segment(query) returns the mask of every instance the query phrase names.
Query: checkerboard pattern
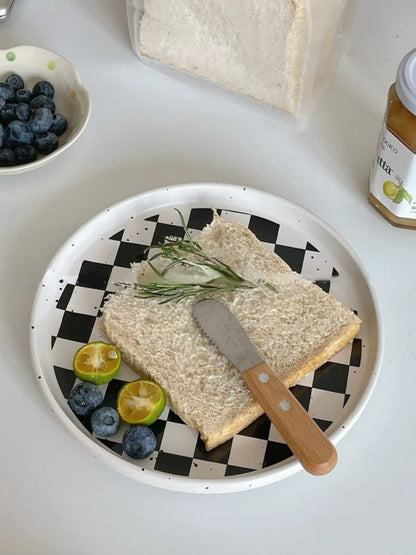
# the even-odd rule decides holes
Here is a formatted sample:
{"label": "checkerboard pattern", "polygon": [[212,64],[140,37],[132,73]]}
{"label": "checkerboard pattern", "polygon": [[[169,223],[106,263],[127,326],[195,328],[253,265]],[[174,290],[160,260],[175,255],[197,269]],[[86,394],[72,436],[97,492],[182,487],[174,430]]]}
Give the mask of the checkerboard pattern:
{"label": "checkerboard pattern", "polygon": [[[99,237],[87,257],[80,261],[73,280],[59,276],[59,292],[53,320],[55,329],[51,331],[51,349],[56,379],[65,400],[76,382],[72,367],[73,354],[81,345],[94,340],[105,340],[100,329],[99,320],[102,306],[108,294],[115,291],[116,283],[126,281],[131,264],[143,260],[147,246],[161,241],[167,236],[184,236],[177,212],[169,208],[146,218],[132,216],[123,227],[107,237]],[[93,438],[114,453],[140,467],[173,475],[203,479],[218,478],[257,471],[281,463],[293,455],[267,417],[263,415],[231,440],[207,453],[198,434],[181,421],[167,406],[160,418],[151,426],[157,438],[157,448],[152,456],[142,462],[131,459],[123,452],[122,437],[127,425],[123,424],[117,434],[110,438]],[[302,230],[284,226],[257,216],[217,208],[223,219],[243,223],[269,248],[285,260],[293,269],[329,292],[334,285],[340,291],[343,277],[334,266],[328,253],[322,253],[302,234]],[[354,376],[360,368],[363,341],[358,337],[332,360],[325,364],[291,390],[324,432],[338,419],[354,390]],[[117,378],[102,387],[105,406],[116,406],[117,393],[123,384],[138,377],[128,368],[123,365]],[[195,237],[212,219],[212,210],[202,207],[181,210],[190,231]],[[92,434],[89,419],[79,417],[86,434]]]}

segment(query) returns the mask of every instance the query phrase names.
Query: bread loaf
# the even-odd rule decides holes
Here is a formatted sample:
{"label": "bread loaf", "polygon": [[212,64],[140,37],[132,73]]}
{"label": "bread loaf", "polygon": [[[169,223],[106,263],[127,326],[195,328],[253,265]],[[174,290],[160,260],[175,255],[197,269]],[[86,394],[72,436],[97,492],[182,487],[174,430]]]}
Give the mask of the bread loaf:
{"label": "bread loaf", "polygon": [[204,78],[263,103],[293,114],[298,110],[304,94],[304,85],[307,80],[310,94],[328,77],[333,68],[332,59],[336,53],[335,38],[348,0],[144,0],[142,17],[140,22],[139,49],[141,54],[168,65]]}
{"label": "bread loaf", "polygon": [[[121,349],[124,361],[140,375],[157,381],[164,387],[171,409],[190,426],[199,432],[208,451],[232,437],[264,412],[246,387],[237,369],[226,360],[198,327],[192,315],[192,306],[199,298],[188,298],[181,301],[161,304],[158,299],[142,299],[134,296],[134,290],[128,287],[108,298],[103,310],[102,323],[107,338]],[[263,358],[289,388],[331,357],[353,339],[360,329],[360,320],[352,311],[332,296],[291,270],[283,260],[265,247],[247,228],[237,223],[228,223],[215,214],[214,221],[200,232],[198,241],[204,251],[226,263],[247,280],[266,280],[275,287],[276,292],[261,288],[222,293],[216,297],[228,306],[237,317]],[[153,272],[145,261],[132,267],[132,283]]]}

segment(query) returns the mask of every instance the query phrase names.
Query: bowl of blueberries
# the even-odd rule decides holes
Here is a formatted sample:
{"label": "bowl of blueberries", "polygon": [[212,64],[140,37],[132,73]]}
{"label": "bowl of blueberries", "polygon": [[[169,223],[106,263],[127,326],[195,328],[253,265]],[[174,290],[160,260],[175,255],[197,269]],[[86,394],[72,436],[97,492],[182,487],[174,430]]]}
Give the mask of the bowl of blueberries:
{"label": "bowl of blueberries", "polygon": [[34,169],[51,161],[68,148],[77,140],[85,128],[89,119],[91,108],[89,93],[82,84],[75,68],[68,60],[53,52],[34,46],[17,46],[0,51],[0,175],[20,173]]}

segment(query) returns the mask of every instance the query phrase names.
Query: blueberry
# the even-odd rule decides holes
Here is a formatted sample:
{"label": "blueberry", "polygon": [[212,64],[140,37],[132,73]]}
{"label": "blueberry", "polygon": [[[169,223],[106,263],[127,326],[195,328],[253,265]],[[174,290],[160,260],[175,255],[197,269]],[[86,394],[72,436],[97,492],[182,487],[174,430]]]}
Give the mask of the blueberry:
{"label": "blueberry", "polygon": [[50,131],[54,133],[58,136],[62,135],[67,129],[68,125],[68,123],[66,117],[61,114],[58,113],[53,115],[53,120],[51,126],[49,130]]}
{"label": "blueberry", "polygon": [[15,144],[11,144],[9,140],[6,128],[6,126],[3,126],[4,130],[3,148],[8,148],[14,150],[15,146],[16,146]]}
{"label": "blueberry", "polygon": [[22,121],[29,121],[32,110],[28,103],[20,103],[18,105],[17,103],[15,110],[17,119],[21,120]]}
{"label": "blueberry", "polygon": [[58,146],[58,137],[53,133],[48,131],[48,132],[37,134],[34,139],[33,145],[39,153],[44,154],[48,154],[55,150]]}
{"label": "blueberry", "polygon": [[7,100],[13,99],[15,95],[15,91],[14,90],[10,85],[5,82],[0,82],[0,97],[2,97]]}
{"label": "blueberry", "polygon": [[135,425],[129,427],[123,435],[122,443],[125,453],[129,456],[136,459],[143,459],[151,455],[156,447],[156,438],[154,433],[149,427],[142,425]]}
{"label": "blueberry", "polygon": [[20,144],[30,144],[33,142],[35,135],[31,127],[28,123],[18,120],[14,120],[7,125],[6,130],[6,135],[11,145],[16,146]]}
{"label": "blueberry", "polygon": [[53,99],[56,93],[54,85],[46,80],[39,80],[30,90],[25,87],[24,77],[16,73],[10,73],[4,81],[0,81],[0,166],[6,166],[29,163],[35,161],[39,154],[46,155],[56,150],[59,145],[58,136],[62,135],[68,128],[68,121],[63,114],[55,114],[56,106]]}
{"label": "blueberry", "polygon": [[32,91],[34,95],[44,95],[50,98],[54,98],[55,90],[53,86],[50,82],[46,81],[39,81],[33,86]]}
{"label": "blueberry", "polygon": [[47,108],[36,108],[33,112],[31,117],[30,122],[32,128],[35,133],[43,133],[49,130],[53,120],[53,115],[51,111]]}
{"label": "blueberry", "polygon": [[31,92],[29,90],[25,89],[20,89],[16,91],[15,96],[15,101],[18,103],[22,102],[26,103],[30,102],[33,96]]}
{"label": "blueberry", "polygon": [[87,415],[100,405],[103,399],[103,395],[98,386],[90,382],[81,382],[74,386],[74,387],[71,391],[68,398],[68,404],[75,414],[82,416]]}
{"label": "blueberry", "polygon": [[16,110],[17,104],[13,103],[7,102],[4,106],[0,111],[0,122],[6,125],[17,118],[16,114]]}
{"label": "blueberry", "polygon": [[15,154],[12,149],[6,148],[0,148],[0,167],[5,167],[14,166],[16,163],[16,158]]}
{"label": "blueberry", "polygon": [[6,82],[14,91],[25,88],[24,87],[24,81],[23,79],[20,75],[16,74],[12,74],[7,77]]}
{"label": "blueberry", "polygon": [[41,107],[48,108],[54,114],[56,109],[54,101],[49,97],[45,95],[34,96],[30,101],[30,106],[33,108],[37,108]]}
{"label": "blueberry", "polygon": [[93,432],[98,435],[104,437],[108,437],[115,434],[118,430],[120,423],[120,418],[118,413],[116,409],[109,407],[105,406],[98,409],[92,414],[91,419],[91,424]]}
{"label": "blueberry", "polygon": [[20,145],[15,147],[14,151],[16,156],[16,164],[23,164],[32,162],[36,160],[38,154],[35,148],[31,145]]}

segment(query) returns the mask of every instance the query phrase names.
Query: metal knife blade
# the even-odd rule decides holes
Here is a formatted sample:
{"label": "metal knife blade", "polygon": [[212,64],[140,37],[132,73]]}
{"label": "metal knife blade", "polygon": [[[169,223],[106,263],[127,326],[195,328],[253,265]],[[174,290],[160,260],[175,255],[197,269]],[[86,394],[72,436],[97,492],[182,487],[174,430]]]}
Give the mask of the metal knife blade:
{"label": "metal knife blade", "polygon": [[203,299],[194,305],[193,314],[200,326],[217,347],[240,372],[243,372],[262,362],[262,359],[253,345],[244,329],[233,314],[224,304],[212,299]]}
{"label": "metal knife blade", "polygon": [[251,391],[296,457],[306,470],[312,474],[321,475],[330,472],[335,466],[337,459],[337,454],[335,448],[326,436],[290,391],[280,380],[270,367],[264,362],[238,320],[224,304],[211,298],[206,298],[196,303],[193,308],[193,315],[201,328],[217,347],[240,371],[246,385]]}

